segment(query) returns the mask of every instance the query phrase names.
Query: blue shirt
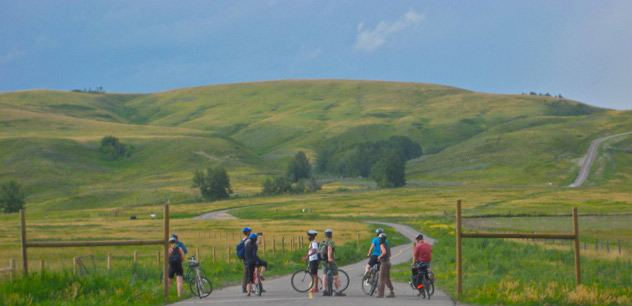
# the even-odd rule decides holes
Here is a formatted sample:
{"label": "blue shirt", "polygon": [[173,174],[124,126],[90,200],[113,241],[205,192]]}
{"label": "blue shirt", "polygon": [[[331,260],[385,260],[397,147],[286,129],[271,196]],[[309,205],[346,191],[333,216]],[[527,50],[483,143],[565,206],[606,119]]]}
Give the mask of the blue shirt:
{"label": "blue shirt", "polygon": [[[372,241],[373,247],[373,252],[370,254],[373,256],[380,256],[381,254],[380,242],[380,238],[379,237],[375,237]],[[388,244],[388,240],[386,240],[387,245]]]}
{"label": "blue shirt", "polygon": [[180,247],[183,251],[186,254],[188,251],[186,247],[182,242],[178,241],[176,244],[176,246]]}

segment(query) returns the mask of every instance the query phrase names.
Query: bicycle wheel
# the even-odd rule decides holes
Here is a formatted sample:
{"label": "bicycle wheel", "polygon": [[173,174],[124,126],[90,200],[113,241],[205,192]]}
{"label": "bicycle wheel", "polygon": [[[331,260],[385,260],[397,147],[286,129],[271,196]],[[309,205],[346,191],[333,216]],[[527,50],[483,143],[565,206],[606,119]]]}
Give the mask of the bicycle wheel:
{"label": "bicycle wheel", "polygon": [[312,287],[314,283],[314,278],[312,274],[305,270],[298,270],[292,275],[291,280],[291,284],[294,290],[298,292],[305,292],[309,291]]}
{"label": "bicycle wheel", "polygon": [[256,291],[255,291],[258,296],[261,296],[262,292],[262,288],[261,277],[260,275],[257,275],[256,286],[257,287]]}
{"label": "bicycle wheel", "polygon": [[350,280],[349,276],[344,270],[338,269],[338,274],[340,282],[339,292],[344,292],[348,287],[350,282],[348,281]]}
{"label": "bicycle wheel", "polygon": [[190,289],[193,295],[202,298],[206,297],[210,295],[212,291],[212,286],[211,282],[205,277],[201,276],[199,278],[195,277],[191,279],[189,285],[190,285]]}
{"label": "bicycle wheel", "polygon": [[370,296],[372,296],[377,288],[378,283],[379,279],[379,274],[376,272],[374,276],[375,277],[372,277],[371,281]]}
{"label": "bicycle wheel", "polygon": [[331,296],[333,295],[333,290],[332,292],[333,287],[333,283],[334,279],[333,274],[331,274],[331,272],[327,274],[326,285],[325,291]]}
{"label": "bicycle wheel", "polygon": [[363,293],[364,293],[367,295],[371,295],[372,279],[370,273],[369,274],[365,274],[362,279],[361,285]]}
{"label": "bicycle wheel", "polygon": [[429,283],[430,293],[428,294],[433,295],[434,293],[434,274],[431,272],[429,272]]}
{"label": "bicycle wheel", "polygon": [[[188,281],[195,278],[196,274],[195,270],[193,269],[188,269],[186,273],[183,278],[186,281]],[[204,270],[200,269],[200,276],[206,277]]]}

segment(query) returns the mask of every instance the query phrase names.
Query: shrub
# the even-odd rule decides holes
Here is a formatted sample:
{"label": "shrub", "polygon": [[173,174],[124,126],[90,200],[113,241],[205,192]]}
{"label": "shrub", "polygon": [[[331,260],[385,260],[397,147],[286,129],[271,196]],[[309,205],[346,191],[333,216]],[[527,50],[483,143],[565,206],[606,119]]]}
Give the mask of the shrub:
{"label": "shrub", "polygon": [[204,199],[212,201],[229,198],[232,193],[229,176],[224,168],[219,167],[215,168],[207,168],[206,174],[199,170],[194,171],[193,186],[199,188],[201,194]]}
{"label": "shrub", "polygon": [[17,182],[12,180],[2,184],[0,188],[0,208],[6,213],[11,213],[16,212],[23,208],[25,203],[24,198],[25,197],[22,191],[21,187]]}
{"label": "shrub", "polygon": [[127,157],[131,156],[131,147],[123,144],[119,142],[119,140],[115,137],[108,135],[103,138],[101,142],[100,151],[103,158],[110,161],[116,160],[122,157]]}

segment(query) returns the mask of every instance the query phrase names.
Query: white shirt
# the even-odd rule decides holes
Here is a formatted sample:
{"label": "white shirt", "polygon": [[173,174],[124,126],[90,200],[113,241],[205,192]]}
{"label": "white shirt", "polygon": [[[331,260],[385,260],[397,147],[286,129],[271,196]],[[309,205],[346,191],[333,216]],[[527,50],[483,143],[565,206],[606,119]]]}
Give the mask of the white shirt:
{"label": "white shirt", "polygon": [[319,260],[318,259],[318,242],[314,241],[312,241],[310,245],[310,247],[308,251],[308,254],[310,254],[313,252],[315,252],[316,253],[310,256],[309,257],[309,261]]}

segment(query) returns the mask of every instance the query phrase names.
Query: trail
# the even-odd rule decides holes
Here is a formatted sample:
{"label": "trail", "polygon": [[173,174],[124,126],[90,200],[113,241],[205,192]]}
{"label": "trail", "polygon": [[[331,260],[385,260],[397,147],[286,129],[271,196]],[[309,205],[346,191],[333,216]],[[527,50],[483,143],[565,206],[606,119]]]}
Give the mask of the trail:
{"label": "trail", "polygon": [[585,182],[589,174],[598,152],[599,146],[605,141],[617,137],[625,135],[632,134],[632,132],[627,132],[625,133],[617,134],[596,139],[592,142],[584,158],[579,172],[577,177],[573,183],[569,187],[573,188],[582,186]]}
{"label": "trail", "polygon": [[[242,292],[241,285],[214,290],[210,296],[204,299],[189,299],[175,304],[179,305],[325,305],[329,306],[338,305],[351,305],[374,306],[387,304],[390,306],[420,304],[427,305],[455,305],[452,299],[437,288],[431,300],[422,300],[415,295],[408,283],[393,282],[396,298],[390,298],[378,299],[373,296],[368,296],[363,293],[360,286],[367,260],[362,261],[342,267],[350,276],[350,286],[345,292],[347,297],[324,297],[319,293],[312,295],[308,293],[299,293],[293,290],[290,284],[290,275],[264,281],[265,293],[260,297],[255,296],[247,297]],[[412,244],[406,244],[392,248],[392,257],[391,261],[393,265],[411,261],[412,255]],[[392,227],[412,241],[420,233],[414,229],[406,225],[384,222],[369,222],[371,223],[382,224]],[[206,214],[195,218],[207,220],[218,220],[214,216],[229,215],[227,210],[214,212],[216,215]],[[426,236],[427,241],[432,244],[435,240]],[[323,275],[322,270],[318,273]]]}

